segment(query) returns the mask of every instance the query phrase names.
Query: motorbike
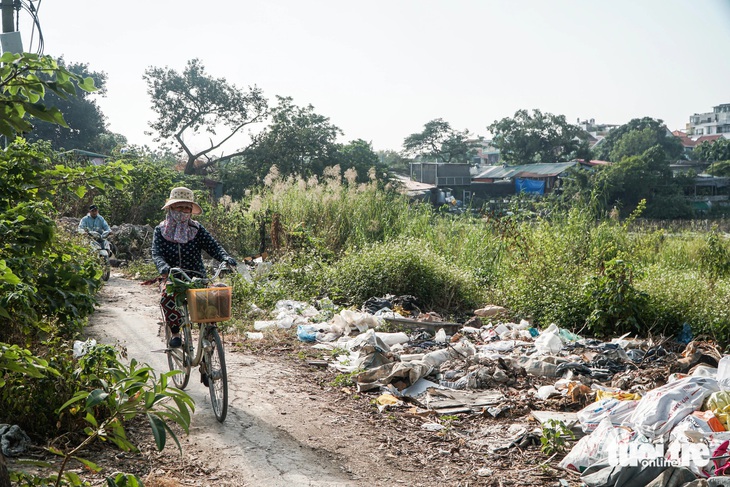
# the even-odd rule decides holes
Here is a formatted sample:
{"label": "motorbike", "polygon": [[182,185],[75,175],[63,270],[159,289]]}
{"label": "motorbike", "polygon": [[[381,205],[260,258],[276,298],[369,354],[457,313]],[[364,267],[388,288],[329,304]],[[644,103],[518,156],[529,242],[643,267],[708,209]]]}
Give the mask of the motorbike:
{"label": "motorbike", "polygon": [[97,251],[100,260],[101,260],[103,268],[102,277],[101,275],[102,280],[106,281],[110,278],[111,262],[110,260],[113,253],[113,248],[111,242],[105,238],[110,234],[110,231],[105,231],[101,233],[94,231],[88,231],[88,233],[92,239],[91,243],[93,248]]}

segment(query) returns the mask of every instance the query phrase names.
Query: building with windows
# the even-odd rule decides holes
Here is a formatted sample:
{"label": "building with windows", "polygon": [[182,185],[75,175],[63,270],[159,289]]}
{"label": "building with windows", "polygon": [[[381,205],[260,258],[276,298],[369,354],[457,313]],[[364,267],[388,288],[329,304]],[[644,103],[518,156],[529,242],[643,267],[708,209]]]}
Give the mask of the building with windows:
{"label": "building with windows", "polygon": [[714,107],[712,112],[690,115],[690,120],[686,127],[686,133],[688,137],[721,134],[730,134],[730,103],[726,103]]}

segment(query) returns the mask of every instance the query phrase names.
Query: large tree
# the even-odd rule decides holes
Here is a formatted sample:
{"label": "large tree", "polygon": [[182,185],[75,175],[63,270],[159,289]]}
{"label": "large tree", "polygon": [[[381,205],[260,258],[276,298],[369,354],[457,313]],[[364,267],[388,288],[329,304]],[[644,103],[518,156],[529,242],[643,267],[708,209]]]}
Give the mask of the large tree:
{"label": "large tree", "polygon": [[730,139],[721,138],[715,141],[704,141],[694,148],[692,152],[692,159],[698,161],[713,162],[730,160]]}
{"label": "large tree", "polygon": [[568,161],[575,158],[590,159],[590,152],[587,141],[587,134],[580,128],[567,122],[564,115],[555,115],[535,109],[532,113],[524,109],[516,112],[513,118],[507,117],[493,123],[486,128],[493,134],[492,145],[499,149],[501,159],[510,164],[551,163]]}
{"label": "large tree", "polygon": [[407,174],[409,167],[409,160],[403,157],[401,153],[393,150],[379,150],[377,154],[381,162],[392,171]]}
{"label": "large tree", "polygon": [[79,149],[97,152],[103,152],[108,149],[105,137],[108,133],[106,126],[106,119],[96,101],[97,96],[103,97],[106,93],[106,73],[102,72],[91,71],[87,63],[72,63],[66,64],[62,57],[58,61],[59,66],[82,78],[90,78],[98,89],[92,92],[80,90],[73,96],[60,96],[52,92],[47,94],[43,103],[48,107],[54,107],[63,113],[67,126],[41,121],[34,122],[32,130],[24,136],[29,141],[47,140],[55,150],[68,149]]}
{"label": "large tree", "polygon": [[403,155],[414,157],[419,156],[427,160],[433,160],[437,162],[454,163],[468,163],[476,152],[477,140],[471,137],[468,130],[458,131],[452,128],[449,123],[439,118],[426,123],[422,131],[408,136],[403,143]]}
{"label": "large tree", "polygon": [[680,141],[668,131],[662,120],[656,120],[649,117],[633,119],[627,123],[610,131],[597,150],[596,156],[600,159],[616,162],[624,157],[639,156],[651,147],[658,145],[664,153],[667,159],[674,160],[681,156],[683,149]]}
{"label": "large tree", "polygon": [[374,152],[370,143],[361,139],[351,141],[339,147],[337,160],[343,172],[349,169],[353,169],[357,171],[357,182],[364,182],[368,180],[372,169],[376,170],[376,175],[380,176],[387,171],[387,167],[384,163],[380,161],[380,157]]}
{"label": "large tree", "polygon": [[664,151],[656,144],[641,154],[624,157],[619,161],[598,171],[593,179],[593,187],[594,195],[605,211],[615,206],[620,208],[623,214],[630,214],[642,199],[647,203],[646,216],[657,218],[678,218],[687,216],[692,212],[683,194],[681,181],[674,178]]}
{"label": "large tree", "polygon": [[315,112],[312,105],[302,107],[295,105],[290,97],[279,97],[277,106],[271,110],[271,124],[258,135],[255,141],[245,152],[245,162],[252,172],[261,178],[267,174],[271,166],[276,165],[281,175],[286,176],[296,174],[304,176],[319,175],[325,167],[336,164],[339,147],[336,140],[343,132],[326,117]]}
{"label": "large tree", "polygon": [[693,160],[712,162],[712,164],[708,167],[706,172],[712,175],[720,177],[726,177],[730,176],[730,139],[723,138],[713,142],[705,141],[694,149],[692,155]]}
{"label": "large tree", "polygon": [[[254,86],[244,90],[227,82],[225,78],[214,78],[207,74],[200,60],[194,59],[189,61],[182,73],[169,68],[150,67],[146,71],[144,77],[148,85],[148,92],[152,100],[152,107],[159,118],[149,124],[158,134],[155,141],[172,138],[179,143],[186,156],[185,174],[194,174],[215,163],[225,161],[241,155],[245,152],[246,147],[218,157],[215,153],[241,131],[244,127],[265,120],[268,114],[268,103],[261,90]],[[194,149],[189,139],[201,133],[208,133],[209,141],[205,149]],[[216,141],[212,140],[221,130],[225,130]]]}

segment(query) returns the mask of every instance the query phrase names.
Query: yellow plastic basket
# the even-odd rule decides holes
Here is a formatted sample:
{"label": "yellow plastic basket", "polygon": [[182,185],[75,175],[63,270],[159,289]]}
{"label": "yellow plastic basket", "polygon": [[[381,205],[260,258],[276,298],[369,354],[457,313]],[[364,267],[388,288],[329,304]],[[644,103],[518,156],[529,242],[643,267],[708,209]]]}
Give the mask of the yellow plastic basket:
{"label": "yellow plastic basket", "polygon": [[201,289],[193,289],[187,290],[187,298],[190,321],[196,323],[219,322],[229,320],[231,316],[232,287],[212,287]]}

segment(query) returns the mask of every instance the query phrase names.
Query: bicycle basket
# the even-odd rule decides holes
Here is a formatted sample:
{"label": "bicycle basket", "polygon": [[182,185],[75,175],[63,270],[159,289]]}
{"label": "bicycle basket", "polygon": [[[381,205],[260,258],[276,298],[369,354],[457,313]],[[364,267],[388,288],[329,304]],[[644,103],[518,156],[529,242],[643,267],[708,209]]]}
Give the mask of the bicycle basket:
{"label": "bicycle basket", "polygon": [[229,320],[231,316],[232,287],[214,287],[199,289],[190,289],[186,292],[188,304],[188,309],[191,322],[199,323],[216,322]]}

